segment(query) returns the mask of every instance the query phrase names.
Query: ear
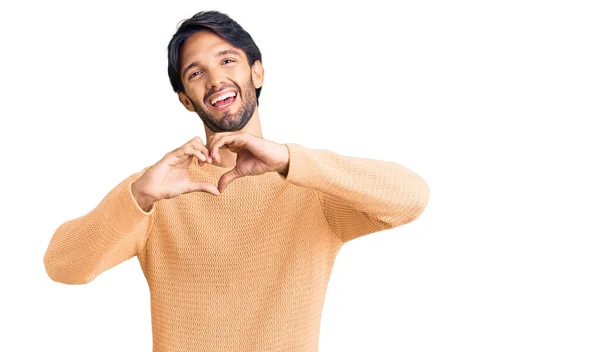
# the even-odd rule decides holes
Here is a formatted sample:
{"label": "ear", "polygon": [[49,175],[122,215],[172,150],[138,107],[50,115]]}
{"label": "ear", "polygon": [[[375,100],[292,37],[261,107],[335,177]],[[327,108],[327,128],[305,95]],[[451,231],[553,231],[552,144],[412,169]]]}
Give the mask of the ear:
{"label": "ear", "polygon": [[193,104],[186,94],[184,92],[178,91],[180,92],[177,92],[179,100],[184,106],[187,110],[191,112],[195,112],[195,110]]}
{"label": "ear", "polygon": [[255,88],[259,88],[262,87],[264,79],[264,69],[260,60],[256,60],[253,64],[251,68],[252,72],[252,77],[254,84]]}

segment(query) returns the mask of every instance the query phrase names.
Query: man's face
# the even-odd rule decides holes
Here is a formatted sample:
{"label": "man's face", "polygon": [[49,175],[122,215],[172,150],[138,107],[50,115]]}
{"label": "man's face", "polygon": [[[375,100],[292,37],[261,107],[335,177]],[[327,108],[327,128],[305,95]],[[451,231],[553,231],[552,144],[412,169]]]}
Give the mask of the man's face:
{"label": "man's face", "polygon": [[208,128],[214,132],[235,131],[241,130],[253,115],[257,105],[255,89],[261,86],[252,78],[255,73],[248,64],[246,55],[243,51],[234,47],[217,35],[209,31],[202,31],[196,33],[187,39],[181,49],[180,65],[181,71],[180,75],[185,91],[179,93],[180,100],[188,110],[196,112]]}

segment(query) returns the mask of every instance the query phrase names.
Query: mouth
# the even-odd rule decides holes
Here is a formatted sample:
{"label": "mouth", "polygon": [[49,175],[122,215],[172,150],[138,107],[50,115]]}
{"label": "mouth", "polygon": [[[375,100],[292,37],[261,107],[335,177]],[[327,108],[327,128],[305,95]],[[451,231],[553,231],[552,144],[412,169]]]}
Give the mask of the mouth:
{"label": "mouth", "polygon": [[219,94],[209,100],[209,102],[212,108],[218,111],[223,111],[230,107],[237,99],[238,95],[236,91],[226,91]]}

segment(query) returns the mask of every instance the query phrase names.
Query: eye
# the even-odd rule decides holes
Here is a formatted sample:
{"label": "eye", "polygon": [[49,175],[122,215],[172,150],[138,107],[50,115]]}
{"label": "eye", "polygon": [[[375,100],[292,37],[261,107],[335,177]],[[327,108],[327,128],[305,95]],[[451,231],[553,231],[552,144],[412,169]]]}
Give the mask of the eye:
{"label": "eye", "polygon": [[223,62],[226,63],[228,62],[226,61],[235,62],[235,60],[233,59],[224,59]]}
{"label": "eye", "polygon": [[200,71],[196,71],[194,72],[187,78],[191,80],[193,78],[197,76],[201,73]]}

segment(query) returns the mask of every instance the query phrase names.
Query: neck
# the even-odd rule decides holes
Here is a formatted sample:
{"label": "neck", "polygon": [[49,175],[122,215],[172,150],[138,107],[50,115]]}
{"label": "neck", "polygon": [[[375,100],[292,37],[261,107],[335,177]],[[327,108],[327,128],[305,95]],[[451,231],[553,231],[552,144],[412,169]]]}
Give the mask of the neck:
{"label": "neck", "polygon": [[[263,139],[261,128],[260,121],[257,107],[249,121],[247,123],[238,133],[246,133]],[[221,161],[222,162],[218,163],[213,159],[212,164],[217,166],[224,167],[232,167],[236,165],[236,160],[237,154],[228,149],[222,148],[218,150]],[[206,137],[206,141],[208,141],[210,137],[216,133],[211,130],[205,125],[204,126]]]}

